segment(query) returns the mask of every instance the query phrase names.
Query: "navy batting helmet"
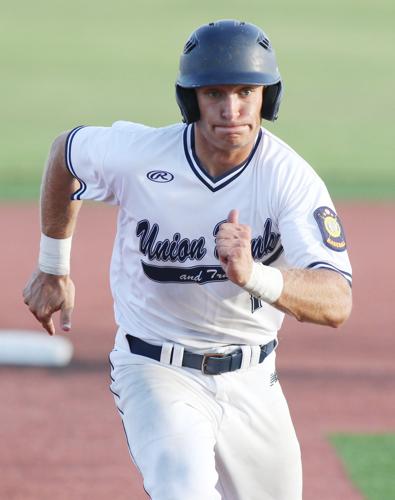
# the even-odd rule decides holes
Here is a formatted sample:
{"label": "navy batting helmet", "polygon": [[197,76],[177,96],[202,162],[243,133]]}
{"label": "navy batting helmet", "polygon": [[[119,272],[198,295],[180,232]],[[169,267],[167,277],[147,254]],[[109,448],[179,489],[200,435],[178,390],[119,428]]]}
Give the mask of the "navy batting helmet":
{"label": "navy batting helmet", "polygon": [[274,51],[269,40],[263,31],[255,25],[235,20],[220,20],[200,27],[192,33],[185,45],[180,60],[179,73],[176,83],[176,98],[182,114],[184,122],[189,123],[199,120],[200,115],[195,88],[211,85],[241,84],[252,85],[261,85],[265,86],[265,91],[261,113],[262,118],[272,121],[276,120],[282,95],[282,83],[276,60]]}

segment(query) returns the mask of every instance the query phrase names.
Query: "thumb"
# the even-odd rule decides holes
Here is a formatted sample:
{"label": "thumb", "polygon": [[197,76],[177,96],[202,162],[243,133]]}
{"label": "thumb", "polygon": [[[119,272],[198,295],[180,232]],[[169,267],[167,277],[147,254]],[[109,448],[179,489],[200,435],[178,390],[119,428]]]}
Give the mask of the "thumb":
{"label": "thumb", "polygon": [[238,224],[239,222],[238,220],[239,216],[239,212],[237,209],[233,209],[229,212],[228,217],[228,221],[229,223],[233,223]]}

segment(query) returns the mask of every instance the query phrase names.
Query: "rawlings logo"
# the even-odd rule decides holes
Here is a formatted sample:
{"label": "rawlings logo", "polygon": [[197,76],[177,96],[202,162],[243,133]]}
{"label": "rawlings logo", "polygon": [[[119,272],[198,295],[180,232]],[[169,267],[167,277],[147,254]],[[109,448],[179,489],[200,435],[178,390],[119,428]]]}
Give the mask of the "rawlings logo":
{"label": "rawlings logo", "polygon": [[151,171],[147,173],[147,178],[152,181],[154,182],[161,183],[166,183],[171,181],[174,179],[174,175],[167,171],[155,170],[156,171]]}

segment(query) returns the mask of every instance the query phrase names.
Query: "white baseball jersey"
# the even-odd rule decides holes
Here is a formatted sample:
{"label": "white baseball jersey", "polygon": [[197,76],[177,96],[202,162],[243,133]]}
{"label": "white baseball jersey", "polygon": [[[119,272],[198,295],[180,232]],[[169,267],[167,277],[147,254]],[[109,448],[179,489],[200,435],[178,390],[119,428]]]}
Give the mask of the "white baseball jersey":
{"label": "white baseball jersey", "polygon": [[252,229],[251,247],[254,260],[276,267],[325,268],[341,273],[351,284],[351,272],[343,230],[325,185],[309,165],[287,145],[265,129],[260,130],[252,152],[245,162],[219,177],[211,177],[199,162],[195,150],[193,125],[178,124],[162,128],[153,128],[129,122],[117,122],[111,127],[79,127],[70,133],[66,146],[66,162],[70,171],[80,182],[80,189],[73,195],[73,199],[92,199],[119,205],[118,225],[110,271],[111,287],[114,300],[116,322],[124,331],[151,342],[168,341],[199,349],[216,348],[231,344],[257,345],[266,343],[275,338],[283,320],[283,313],[265,302],[261,302],[227,279],[216,254],[215,237],[220,224],[225,221],[231,209],[239,209],[241,223],[250,225]]}

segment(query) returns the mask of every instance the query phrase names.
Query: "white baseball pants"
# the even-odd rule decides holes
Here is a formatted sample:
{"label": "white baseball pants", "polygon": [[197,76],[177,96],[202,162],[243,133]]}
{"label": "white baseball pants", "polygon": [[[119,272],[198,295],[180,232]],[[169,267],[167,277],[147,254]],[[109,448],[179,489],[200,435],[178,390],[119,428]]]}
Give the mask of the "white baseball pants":
{"label": "white baseball pants", "polygon": [[143,476],[144,487],[152,500],[302,500],[302,479],[300,451],[286,401],[275,375],[275,352],[269,355],[263,363],[254,367],[214,376],[203,375],[197,370],[166,365],[116,348],[111,354],[112,378],[111,389],[124,426],[131,457]]}

